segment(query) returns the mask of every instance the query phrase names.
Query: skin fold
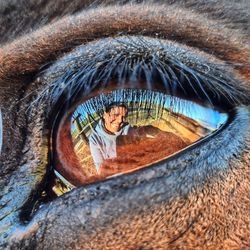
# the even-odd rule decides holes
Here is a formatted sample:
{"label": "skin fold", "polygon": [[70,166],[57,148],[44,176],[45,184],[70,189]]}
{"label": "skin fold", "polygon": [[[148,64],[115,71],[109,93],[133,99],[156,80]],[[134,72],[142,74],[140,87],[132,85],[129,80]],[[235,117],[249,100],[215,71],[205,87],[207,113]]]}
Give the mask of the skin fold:
{"label": "skin fold", "polygon": [[[250,74],[249,21],[250,5],[249,1],[111,1],[66,1],[62,0],[50,1],[12,1],[0,1],[0,166],[0,249],[246,249],[250,248],[250,84]],[[133,173],[78,188],[47,203],[39,204],[39,198],[46,185],[46,181],[53,166],[50,158],[51,142],[51,131],[58,107],[49,87],[69,69],[78,67],[76,61],[72,60],[72,65],[67,60],[74,52],[84,59],[85,47],[94,56],[99,48],[91,45],[95,44],[103,46],[104,39],[109,39],[111,48],[117,38],[123,39],[131,37],[137,41],[142,37],[148,42],[152,42],[151,38],[172,43],[164,53],[172,54],[176,45],[176,58],[181,59],[180,50],[187,51],[184,61],[195,68],[199,65],[218,67],[229,79],[231,95],[237,96],[237,102],[223,108],[230,114],[230,119],[224,128],[206,139],[169,159]],[[134,53],[132,48],[128,46],[123,48],[123,52]],[[217,101],[217,106],[224,101],[223,96]],[[153,49],[159,48],[151,43],[149,50],[151,45]]]}

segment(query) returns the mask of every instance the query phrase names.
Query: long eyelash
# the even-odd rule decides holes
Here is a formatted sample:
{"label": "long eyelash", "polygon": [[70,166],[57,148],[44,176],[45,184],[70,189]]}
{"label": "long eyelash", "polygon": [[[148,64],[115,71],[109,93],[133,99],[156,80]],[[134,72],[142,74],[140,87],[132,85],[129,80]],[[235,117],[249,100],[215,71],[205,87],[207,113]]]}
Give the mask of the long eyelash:
{"label": "long eyelash", "polygon": [[[94,45],[90,48],[79,48],[80,52],[64,60],[64,64],[69,65],[68,70],[51,83],[44,89],[40,95],[33,103],[38,103],[43,99],[48,97],[53,102],[57,102],[62,96],[69,102],[74,101],[74,97],[83,94],[88,95],[90,91],[97,87],[106,87],[111,80],[116,82],[118,86],[122,87],[126,81],[135,83],[142,81],[146,82],[148,88],[153,87],[156,81],[166,87],[166,92],[172,95],[179,94],[188,98],[195,98],[209,103],[213,105],[223,104],[227,107],[231,107],[242,102],[249,102],[249,96],[245,89],[236,86],[238,84],[232,84],[232,78],[225,73],[221,66],[217,68],[213,65],[205,63],[195,64],[184,58],[182,62],[174,53],[170,53],[162,41],[155,43],[155,39],[147,39],[143,37],[138,38],[129,37],[115,38],[112,46],[102,44],[99,47]],[[56,70],[61,67],[60,62],[50,69],[50,71]],[[73,62],[77,62],[78,66],[73,66]],[[47,71],[45,71],[44,77],[46,80]]]}

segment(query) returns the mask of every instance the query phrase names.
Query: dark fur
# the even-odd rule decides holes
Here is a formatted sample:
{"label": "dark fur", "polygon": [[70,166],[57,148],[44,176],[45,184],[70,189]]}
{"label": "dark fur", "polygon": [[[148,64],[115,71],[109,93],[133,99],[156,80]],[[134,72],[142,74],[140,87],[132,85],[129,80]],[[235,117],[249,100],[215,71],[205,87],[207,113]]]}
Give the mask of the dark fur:
{"label": "dark fur", "polygon": [[[2,45],[0,49],[0,106],[3,117],[3,146],[0,158],[0,248],[25,249],[194,249],[246,249],[250,247],[250,206],[249,169],[250,155],[249,60],[250,56],[249,39],[250,1],[147,1],[141,4],[131,3],[123,5],[126,1],[55,1],[22,1],[0,1],[0,34]],[[210,79],[216,75],[211,81],[201,82],[205,90],[215,88],[214,93],[225,94],[217,100],[216,105],[221,104],[234,115],[228,126],[218,133],[204,142],[171,159],[135,173],[77,189],[39,208],[35,205],[38,195],[43,188],[46,174],[50,168],[48,155],[51,124],[54,122],[53,110],[58,110],[52,97],[59,97],[65,90],[65,86],[60,90],[60,77],[65,77],[69,85],[73,82],[72,73],[78,72],[80,76],[86,75],[79,71],[80,66],[90,65],[84,56],[84,50],[100,39],[108,37],[119,39],[122,35],[129,36],[134,34],[136,41],[142,41],[140,37],[144,37],[144,44],[136,45],[141,55],[129,46],[124,46],[118,54],[127,61],[126,53],[136,57],[138,63],[145,57],[156,55],[158,47],[151,44],[149,37],[168,40],[187,51],[188,58],[183,61],[192,73],[201,70],[201,75],[206,74],[198,66],[211,66]],[[160,52],[164,55],[158,62],[168,65],[169,61],[161,59],[172,51],[168,48]],[[92,60],[102,60],[94,48]],[[79,45],[83,48],[79,58],[72,56],[80,50]],[[173,55],[170,60],[176,59],[180,60],[179,55]],[[197,55],[192,60],[188,60],[192,54]],[[82,57],[85,61],[81,64],[78,59]],[[113,55],[105,50],[103,54]],[[231,99],[229,106],[227,99]]]}

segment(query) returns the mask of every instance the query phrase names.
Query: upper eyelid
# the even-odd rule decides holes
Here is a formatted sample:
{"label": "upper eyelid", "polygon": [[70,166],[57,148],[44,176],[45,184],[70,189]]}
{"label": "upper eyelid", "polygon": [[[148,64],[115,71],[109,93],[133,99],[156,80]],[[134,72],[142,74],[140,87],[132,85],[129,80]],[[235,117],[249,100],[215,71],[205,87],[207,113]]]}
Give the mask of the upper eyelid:
{"label": "upper eyelid", "polygon": [[[92,84],[91,79],[95,82],[104,83],[110,80],[102,78],[104,73],[110,77],[112,76],[111,71],[119,71],[115,68],[123,62],[119,57],[119,53],[125,53],[124,58],[130,67],[141,67],[145,60],[148,53],[150,57],[154,57],[148,65],[154,60],[158,62],[160,73],[168,77],[175,78],[179,85],[178,87],[183,88],[181,81],[175,74],[176,70],[175,67],[185,75],[186,85],[190,85],[191,90],[197,94],[199,91],[205,97],[201,98],[205,102],[210,101],[209,94],[213,100],[218,99],[219,104],[223,104],[223,97],[225,103],[228,102],[233,107],[234,105],[249,101],[245,89],[235,84],[237,80],[224,68],[222,63],[218,65],[199,55],[199,52],[189,51],[186,47],[184,48],[180,45],[170,43],[162,44],[162,42],[155,39],[140,37],[121,37],[115,39],[106,41],[105,39],[98,42],[80,47],[73,52],[63,58],[57,63],[47,70],[43,76],[46,81],[50,82],[42,93],[40,98],[47,97],[43,93],[49,93],[48,96],[52,98],[52,102],[58,99],[62,94],[69,93],[68,99],[75,96],[74,92],[82,91]],[[137,60],[137,65],[132,66],[132,63]],[[98,70],[98,64],[102,66],[102,70]],[[189,98],[194,97],[189,91]],[[161,60],[155,57],[165,57]],[[128,61],[132,57],[133,62]],[[118,84],[122,81],[117,79]],[[209,88],[211,93],[207,94]],[[53,75],[52,80],[49,74]],[[169,60],[167,63],[163,60]],[[90,84],[86,87],[86,83]],[[110,45],[106,46],[107,42]],[[141,58],[145,55],[145,58]]]}

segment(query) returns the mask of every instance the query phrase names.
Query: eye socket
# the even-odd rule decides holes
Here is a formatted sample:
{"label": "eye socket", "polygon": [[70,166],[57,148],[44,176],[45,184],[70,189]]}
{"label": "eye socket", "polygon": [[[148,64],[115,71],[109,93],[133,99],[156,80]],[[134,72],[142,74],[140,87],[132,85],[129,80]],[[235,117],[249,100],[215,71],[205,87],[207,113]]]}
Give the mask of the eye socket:
{"label": "eye socket", "polygon": [[178,97],[174,97],[158,91],[139,89],[120,89],[114,90],[88,98],[82,98],[74,105],[64,113],[60,119],[54,138],[54,161],[55,172],[61,183],[54,186],[53,190],[58,194],[64,193],[72,188],[130,172],[149,166],[160,161],[165,160],[204,138],[212,134],[225,124],[228,118],[227,114],[208,107],[205,107],[194,102],[185,100]]}
{"label": "eye socket", "polygon": [[[243,103],[247,100],[244,88],[234,84],[234,79],[221,62],[212,62],[202,54],[195,53],[189,48],[167,41],[162,41],[157,39],[138,37],[122,37],[114,39],[104,39],[78,48],[55,64],[43,75],[44,79],[49,83],[40,96],[43,97],[49,94],[50,106],[66,106],[58,117],[53,134],[52,156],[55,173],[60,179],[56,179],[53,189],[58,195],[75,187],[111,177],[118,174],[127,173],[163,160],[210,135],[226,122],[228,113],[220,110],[231,110],[238,103]],[[140,127],[151,126],[158,131],[158,139],[167,138],[166,133],[172,133],[179,141],[180,146],[167,153],[163,152],[166,148],[160,148],[157,152],[162,150],[162,156],[154,158],[158,153],[152,154],[151,160],[128,165],[124,159],[131,157],[126,153],[126,158],[115,157],[107,158],[104,163],[106,172],[99,169],[94,162],[88,142],[90,134],[80,133],[86,142],[84,156],[77,155],[74,146],[78,142],[73,140],[76,133],[70,128],[76,126],[77,120],[75,111],[80,107],[88,105],[95,111],[88,112],[88,116],[92,115],[90,125],[93,121],[92,131],[97,125],[98,121],[105,119],[104,108],[108,105],[100,100],[113,96],[110,102],[123,102],[127,108],[128,116],[119,112],[113,113],[106,112],[109,119],[119,116],[124,122],[129,122],[132,127],[138,126],[142,136],[137,137],[142,144],[147,140],[151,146],[141,147],[146,150],[146,147],[157,148],[152,145],[153,138],[145,138],[146,132]],[[141,108],[136,101],[137,96],[145,95],[149,97],[142,102],[150,105],[144,105],[147,107],[158,106],[152,110],[168,109],[168,116],[191,126],[198,123],[202,131],[194,140],[176,133],[180,131],[174,126],[174,133],[150,123],[149,119],[145,119],[143,126],[137,124],[128,119],[132,116],[132,111],[135,106],[139,117]],[[161,94],[163,100],[171,100],[171,105],[166,107],[161,103],[154,103]],[[80,130],[87,125],[84,113],[79,115]],[[124,155],[125,147],[129,148],[128,144],[123,143],[116,152]],[[86,171],[85,163],[79,158],[90,159],[90,170]],[[132,137],[124,135],[126,143],[135,144]],[[196,107],[202,113],[201,117],[194,117]],[[116,99],[118,91],[125,91],[120,95],[125,97]],[[163,145],[155,139],[155,146]],[[126,97],[129,91],[133,97]],[[191,137],[195,137],[193,132]],[[150,94],[146,95],[147,90]]]}

